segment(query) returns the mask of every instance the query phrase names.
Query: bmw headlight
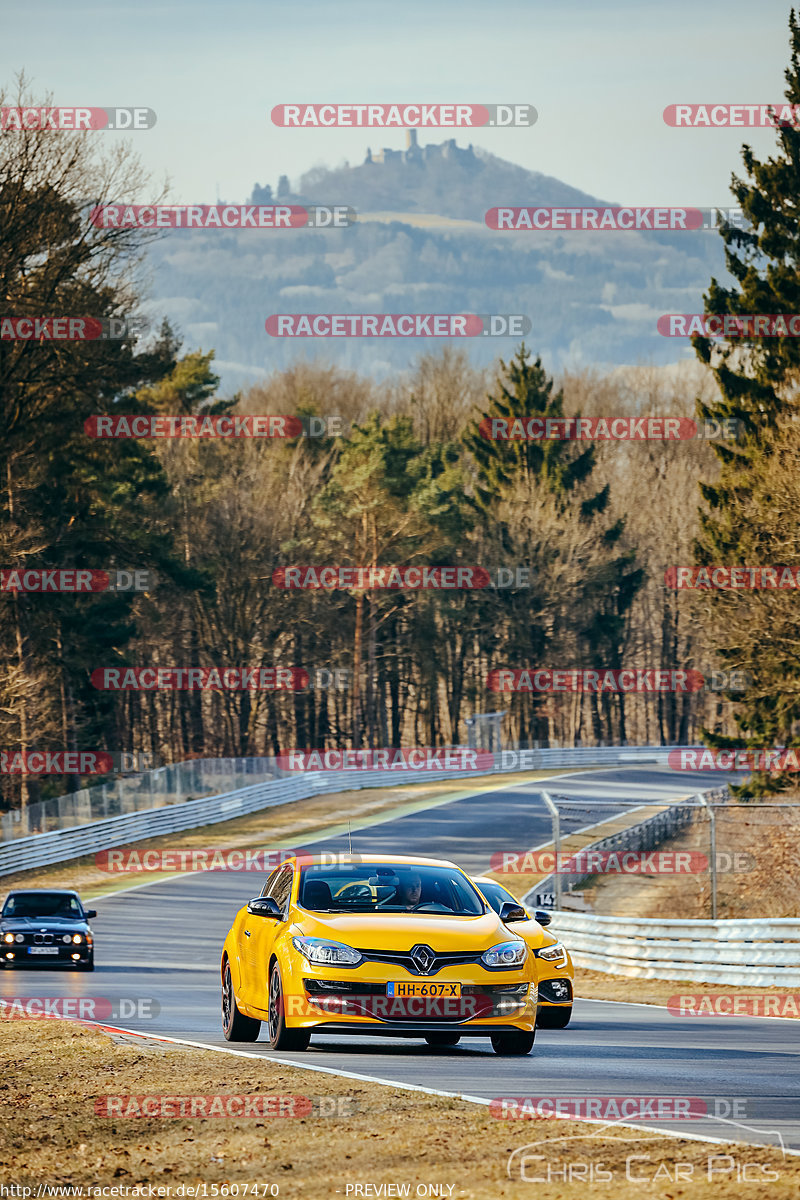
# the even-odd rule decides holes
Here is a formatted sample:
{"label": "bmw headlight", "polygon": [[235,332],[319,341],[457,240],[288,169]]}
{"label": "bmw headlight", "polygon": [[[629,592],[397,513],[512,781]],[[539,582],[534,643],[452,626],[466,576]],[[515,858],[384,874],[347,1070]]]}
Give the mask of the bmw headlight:
{"label": "bmw headlight", "polygon": [[17,933],[15,936],[15,942],[20,943],[24,942],[24,935],[21,933]]}
{"label": "bmw headlight", "polygon": [[485,951],[481,956],[481,960],[484,965],[491,968],[521,966],[525,961],[527,954],[525,943],[520,940],[502,942]]}
{"label": "bmw headlight", "polygon": [[8,944],[14,942],[14,934],[9,932],[4,934],[4,942]]}
{"label": "bmw headlight", "polygon": [[68,934],[62,935],[62,943],[68,944],[72,942],[72,936]]}
{"label": "bmw headlight", "polygon": [[356,966],[362,962],[362,956],[358,951],[342,943],[330,940],[300,936],[295,936],[292,940],[294,946],[309,962],[319,965]]}
{"label": "bmw headlight", "polygon": [[72,938],[73,944],[80,944],[83,940],[82,934],[75,934]]}
{"label": "bmw headlight", "polygon": [[562,967],[566,965],[567,961],[567,956],[566,949],[562,943],[558,942],[554,944],[537,951],[537,956],[541,959],[558,967]]}

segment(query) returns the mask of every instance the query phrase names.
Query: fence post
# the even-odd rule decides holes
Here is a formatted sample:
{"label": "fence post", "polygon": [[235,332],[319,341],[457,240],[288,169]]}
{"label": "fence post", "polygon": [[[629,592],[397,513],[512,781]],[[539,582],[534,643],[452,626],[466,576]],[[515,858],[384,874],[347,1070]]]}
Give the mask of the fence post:
{"label": "fence post", "polygon": [[555,909],[560,910],[561,904],[560,844],[560,818],[558,809],[547,792],[542,791],[541,795],[551,815],[555,860],[555,868],[553,873]]}
{"label": "fence post", "polygon": [[703,793],[698,793],[698,798],[708,814],[710,825],[710,835],[709,839],[711,890],[711,920],[717,920],[717,866],[716,843],[716,818],[713,808],[707,801]]}

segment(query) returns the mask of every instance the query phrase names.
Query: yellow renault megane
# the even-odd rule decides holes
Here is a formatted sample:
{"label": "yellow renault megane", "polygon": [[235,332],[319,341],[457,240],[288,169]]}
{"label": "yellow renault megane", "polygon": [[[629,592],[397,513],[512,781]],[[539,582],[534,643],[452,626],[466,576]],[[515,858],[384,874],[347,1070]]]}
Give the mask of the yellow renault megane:
{"label": "yellow renault megane", "polygon": [[287,860],[270,875],[261,893],[238,912],[225,941],[221,961],[223,1033],[228,1041],[255,1042],[264,1021],[271,1047],[280,1050],[305,1050],[313,1032],[423,1038],[431,1046],[454,1046],[462,1036],[487,1036],[498,1055],[526,1055],[534,1044],[537,1007],[536,964],[526,942],[503,923],[526,915],[515,900],[497,914],[462,870],[450,862],[415,857],[303,854]]}

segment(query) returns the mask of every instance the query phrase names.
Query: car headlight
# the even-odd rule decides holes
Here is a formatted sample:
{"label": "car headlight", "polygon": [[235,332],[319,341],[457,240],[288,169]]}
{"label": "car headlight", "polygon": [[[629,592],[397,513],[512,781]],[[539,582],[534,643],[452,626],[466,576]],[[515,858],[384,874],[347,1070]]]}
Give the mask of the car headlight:
{"label": "car headlight", "polygon": [[562,966],[566,965],[567,959],[567,954],[565,946],[559,942],[537,951],[537,956],[542,959],[556,966]]}
{"label": "car headlight", "polygon": [[24,942],[24,935],[21,933],[17,933],[14,938],[15,942],[20,943]]}
{"label": "car headlight", "polygon": [[72,939],[72,936],[68,934],[64,934],[62,938],[63,943],[67,944],[71,943]]}
{"label": "car headlight", "polygon": [[520,940],[514,940],[501,943],[485,951],[481,956],[482,963],[489,967],[508,967],[519,966],[523,964],[527,955],[525,943]]}
{"label": "car headlight", "polygon": [[351,947],[339,942],[330,940],[297,936],[292,939],[294,947],[310,962],[319,965],[355,966],[362,962],[362,956],[360,952]]}
{"label": "car headlight", "polygon": [[9,932],[5,934],[3,939],[5,943],[12,943],[14,940],[14,934]]}
{"label": "car headlight", "polygon": [[71,941],[75,944],[80,944],[83,940],[82,934],[74,934]]}

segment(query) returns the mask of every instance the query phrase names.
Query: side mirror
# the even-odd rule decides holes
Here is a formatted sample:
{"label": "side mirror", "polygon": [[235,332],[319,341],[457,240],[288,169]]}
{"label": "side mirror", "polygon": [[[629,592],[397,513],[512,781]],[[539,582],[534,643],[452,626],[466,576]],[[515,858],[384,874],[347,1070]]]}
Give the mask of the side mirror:
{"label": "side mirror", "polygon": [[92,918],[97,917],[97,911],[93,909],[84,909],[84,914],[87,919],[91,919]]}
{"label": "side mirror", "polygon": [[502,904],[499,915],[501,920],[505,923],[523,920],[527,920],[528,916],[524,908],[520,905],[509,901]]}
{"label": "side mirror", "polygon": [[247,912],[250,914],[278,920],[283,920],[283,914],[275,899],[271,897],[258,897],[250,900],[247,906]]}
{"label": "side mirror", "polygon": [[544,910],[535,910],[535,921],[544,927],[550,925],[552,918],[550,913]]}

